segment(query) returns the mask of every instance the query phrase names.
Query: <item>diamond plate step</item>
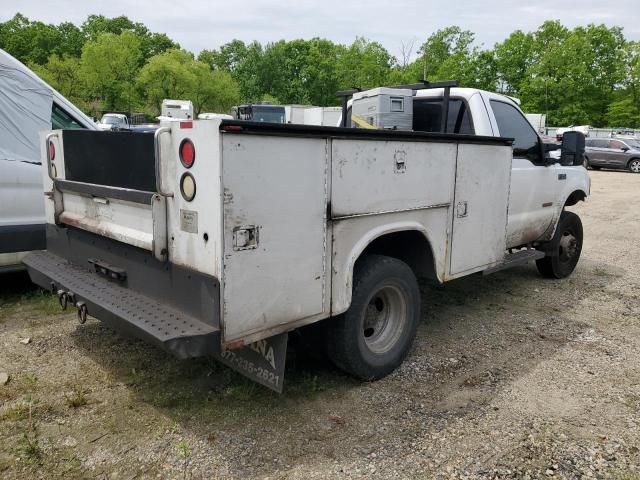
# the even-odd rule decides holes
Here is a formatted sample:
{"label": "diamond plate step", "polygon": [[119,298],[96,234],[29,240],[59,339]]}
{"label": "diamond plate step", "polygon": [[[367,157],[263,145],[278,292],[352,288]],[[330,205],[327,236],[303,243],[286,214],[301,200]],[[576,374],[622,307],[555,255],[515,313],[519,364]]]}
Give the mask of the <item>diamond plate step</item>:
{"label": "diamond plate step", "polygon": [[52,290],[52,281],[56,289],[72,292],[78,301],[83,301],[87,306],[89,314],[108,324],[117,330],[137,337],[159,346],[180,358],[186,358],[216,353],[220,351],[219,329],[203,322],[157,300],[127,288],[98,274],[70,263],[63,258],[46,251],[30,253],[24,260],[32,280],[43,288]]}

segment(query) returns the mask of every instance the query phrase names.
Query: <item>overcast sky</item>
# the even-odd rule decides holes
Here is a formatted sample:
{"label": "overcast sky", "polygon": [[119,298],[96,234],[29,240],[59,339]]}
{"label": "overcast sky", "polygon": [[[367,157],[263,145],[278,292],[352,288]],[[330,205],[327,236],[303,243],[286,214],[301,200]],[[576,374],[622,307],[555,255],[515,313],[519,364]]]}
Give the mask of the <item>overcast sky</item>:
{"label": "overcast sky", "polygon": [[30,18],[50,23],[69,21],[79,24],[90,14],[102,14],[109,17],[123,15],[143,23],[153,31],[163,32],[187,49],[196,53],[205,48],[215,48],[235,38],[247,41],[256,40],[263,42],[286,39],[321,37],[342,43],[350,43],[357,35],[381,42],[391,53],[398,56],[402,42],[409,43],[413,38],[417,47],[429,34],[442,27],[456,25],[476,33],[476,43],[489,48],[515,30],[533,31],[546,19],[556,19],[570,27],[592,23],[622,26],[627,39],[640,40],[640,7],[638,0],[594,1],[539,0],[531,2],[505,0],[383,1],[300,0],[289,2],[273,0],[231,0],[225,1],[181,0],[0,0],[0,21],[5,21],[19,11]]}

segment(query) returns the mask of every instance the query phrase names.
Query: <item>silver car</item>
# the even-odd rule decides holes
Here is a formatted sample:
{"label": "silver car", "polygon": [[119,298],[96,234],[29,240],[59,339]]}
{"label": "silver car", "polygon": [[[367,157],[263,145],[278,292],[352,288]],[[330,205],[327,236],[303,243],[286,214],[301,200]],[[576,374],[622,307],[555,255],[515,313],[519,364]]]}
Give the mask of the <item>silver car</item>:
{"label": "silver car", "polygon": [[600,168],[623,169],[628,170],[634,173],[640,173],[640,140],[634,139],[612,139],[588,138],[586,142],[585,161],[587,166],[595,170],[599,170]]}

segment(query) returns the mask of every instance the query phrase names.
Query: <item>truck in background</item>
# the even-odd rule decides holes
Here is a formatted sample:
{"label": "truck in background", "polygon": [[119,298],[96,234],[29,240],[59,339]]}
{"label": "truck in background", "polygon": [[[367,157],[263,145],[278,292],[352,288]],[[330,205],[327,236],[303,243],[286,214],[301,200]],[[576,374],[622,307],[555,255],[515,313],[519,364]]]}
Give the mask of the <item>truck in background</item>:
{"label": "truck in background", "polygon": [[160,119],[165,118],[170,119],[168,118],[189,120],[194,118],[194,112],[193,103],[189,100],[180,100],[164,99],[162,103]]}
{"label": "truck in background", "polygon": [[243,120],[267,123],[278,123],[283,124],[287,123],[286,107],[282,105],[274,105],[269,102],[259,102],[261,103],[248,104],[232,107],[233,117],[239,120]]}
{"label": "truck in background", "polygon": [[339,123],[342,113],[341,107],[307,107],[304,112],[304,118],[303,123],[306,125],[335,126]]}
{"label": "truck in background", "polygon": [[140,125],[145,124],[145,116],[143,113],[131,112],[126,112],[104,111],[100,120],[98,123],[98,127],[102,130],[108,131],[125,130],[131,130]]}
{"label": "truck in background", "polygon": [[526,118],[536,131],[540,135],[546,135],[546,114],[530,113],[526,113],[525,116]]}

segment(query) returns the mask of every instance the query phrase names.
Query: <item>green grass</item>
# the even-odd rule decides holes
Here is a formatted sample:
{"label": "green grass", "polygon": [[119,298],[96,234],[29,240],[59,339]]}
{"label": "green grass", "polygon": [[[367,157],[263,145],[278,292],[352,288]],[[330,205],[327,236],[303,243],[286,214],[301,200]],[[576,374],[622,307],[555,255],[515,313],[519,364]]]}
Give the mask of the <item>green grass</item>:
{"label": "green grass", "polygon": [[86,394],[86,390],[82,388],[78,385],[76,385],[73,390],[69,395],[65,395],[65,399],[69,407],[76,409],[81,407],[87,405],[88,401]]}

